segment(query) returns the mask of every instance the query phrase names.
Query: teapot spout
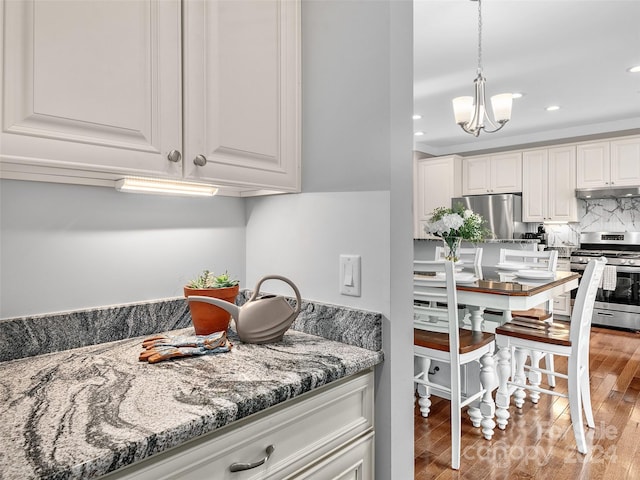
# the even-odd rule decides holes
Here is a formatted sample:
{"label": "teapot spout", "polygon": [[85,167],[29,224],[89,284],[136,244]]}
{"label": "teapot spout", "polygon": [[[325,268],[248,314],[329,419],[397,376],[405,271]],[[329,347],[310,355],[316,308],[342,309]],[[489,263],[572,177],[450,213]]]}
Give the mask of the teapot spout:
{"label": "teapot spout", "polygon": [[200,296],[190,296],[186,298],[190,302],[202,302],[211,304],[221,308],[228,312],[233,318],[236,322],[238,319],[240,309],[234,304],[224,300],[212,297]]}

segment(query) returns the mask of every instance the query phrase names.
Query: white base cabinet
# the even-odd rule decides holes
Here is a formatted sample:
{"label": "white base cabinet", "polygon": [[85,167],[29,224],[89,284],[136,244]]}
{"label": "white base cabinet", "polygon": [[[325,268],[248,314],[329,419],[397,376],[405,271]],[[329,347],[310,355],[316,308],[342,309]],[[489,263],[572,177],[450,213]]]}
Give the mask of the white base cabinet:
{"label": "white base cabinet", "polygon": [[[553,305],[553,312],[554,316],[571,317],[571,293],[566,293],[558,297],[554,298]],[[558,259],[557,270],[560,271],[570,271],[570,260],[565,258],[561,258],[563,259]]]}
{"label": "white base cabinet", "polygon": [[2,112],[0,130],[0,176],[4,178],[108,186],[114,186],[116,180],[131,175],[207,181],[221,187],[220,194],[239,195],[300,191],[300,69],[300,0],[184,0],[115,1],[103,0],[37,0],[0,2],[0,23],[6,28],[0,38],[0,88]]}
{"label": "white base cabinet", "polygon": [[[372,369],[359,374],[326,386],[236,422],[177,447],[102,477],[106,480],[200,480],[204,478],[214,478],[218,480],[299,479],[319,480],[334,479],[374,480],[374,378]],[[241,463],[254,463],[265,458],[268,446],[273,446],[273,452],[263,464],[241,471],[231,472],[231,465]]]}

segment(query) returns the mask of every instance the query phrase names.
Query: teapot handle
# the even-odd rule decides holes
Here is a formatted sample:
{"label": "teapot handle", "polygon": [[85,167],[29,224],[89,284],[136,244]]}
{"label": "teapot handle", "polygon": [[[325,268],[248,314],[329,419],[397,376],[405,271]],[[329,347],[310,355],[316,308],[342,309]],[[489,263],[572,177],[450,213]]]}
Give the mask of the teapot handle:
{"label": "teapot handle", "polygon": [[292,281],[285,277],[278,275],[268,275],[259,280],[249,301],[253,300],[258,296],[260,288],[263,282],[270,279],[280,280],[288,284],[292,288],[295,293],[296,299],[296,305],[295,309],[294,314],[298,314],[301,309],[301,296],[299,291],[296,285]]}

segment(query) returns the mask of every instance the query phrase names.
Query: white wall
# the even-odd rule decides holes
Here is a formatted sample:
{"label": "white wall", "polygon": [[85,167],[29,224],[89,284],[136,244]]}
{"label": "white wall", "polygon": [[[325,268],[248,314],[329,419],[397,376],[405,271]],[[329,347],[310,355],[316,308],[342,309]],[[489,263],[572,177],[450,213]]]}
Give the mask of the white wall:
{"label": "white wall", "polygon": [[[305,298],[381,312],[384,316],[383,345],[386,362],[376,370],[376,479],[413,479],[413,386],[411,266],[412,260],[412,86],[412,2],[399,0],[359,1],[303,0],[303,194],[247,200],[247,281],[250,285],[266,273],[280,273],[293,279]],[[339,253],[362,255],[362,298],[341,296],[338,292]],[[288,287],[270,282],[269,291],[288,294]]]}
{"label": "white wall", "polygon": [[46,313],[150,300],[183,295],[181,286],[203,269],[227,270],[244,284],[245,260],[245,221],[243,201],[235,198],[193,199],[119,193],[107,188],[6,180],[0,180],[0,318]]}
{"label": "white wall", "polygon": [[[381,312],[388,308],[389,296],[388,283],[384,281],[389,276],[389,238],[390,198],[389,191],[375,192],[350,192],[314,193],[247,200],[247,282],[251,287],[265,274],[280,274],[291,279],[299,288],[303,297],[307,299]],[[359,298],[339,294],[339,254],[355,254],[361,256],[362,294]],[[269,292],[291,295],[291,290],[286,284],[279,282],[270,282],[263,287]]]}

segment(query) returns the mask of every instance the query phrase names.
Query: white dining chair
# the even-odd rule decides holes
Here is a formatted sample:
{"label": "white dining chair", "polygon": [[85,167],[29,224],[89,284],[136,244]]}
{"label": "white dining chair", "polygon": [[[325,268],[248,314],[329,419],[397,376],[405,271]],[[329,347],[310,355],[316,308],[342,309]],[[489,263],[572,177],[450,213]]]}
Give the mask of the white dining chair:
{"label": "white dining chair", "polygon": [[[585,270],[578,289],[569,327],[563,325],[543,323],[520,322],[518,318],[496,329],[496,341],[498,348],[498,373],[500,380],[499,388],[496,396],[497,410],[496,415],[499,428],[504,429],[509,417],[508,408],[512,391],[516,408],[522,408],[527,390],[537,394],[544,393],[568,398],[572,425],[578,451],[585,454],[587,450],[583,419],[583,413],[589,428],[596,428],[591,405],[589,381],[589,340],[591,323],[595,299],[606,261],[604,257],[590,261]],[[567,373],[539,371],[537,376],[529,376],[529,383],[525,374],[525,369],[534,370],[533,366],[526,367],[525,363],[526,357],[521,353],[527,350],[533,350],[568,357]],[[540,379],[540,373],[551,373],[557,377],[567,379],[568,385],[568,394],[563,394],[557,391],[541,388],[539,383],[531,383],[531,378]],[[516,352],[515,360],[515,373],[511,381],[507,381],[511,369],[509,359],[514,348]]]}
{"label": "white dining chair", "polygon": [[[414,351],[417,367],[414,373],[414,380],[418,386],[418,402],[422,417],[428,417],[431,403],[430,396],[434,395],[451,400],[451,439],[452,443],[451,466],[456,470],[460,468],[461,416],[462,409],[480,400],[479,412],[469,414],[475,426],[481,426],[483,436],[487,439],[491,439],[495,426],[493,419],[495,408],[491,393],[495,373],[493,355],[495,346],[493,333],[475,332],[459,328],[454,264],[449,261],[433,261],[421,263],[422,280],[415,287],[414,298],[425,302],[420,306],[415,306],[414,325]],[[480,389],[467,395],[461,388],[461,368],[473,362],[479,363]],[[447,386],[430,381],[428,373],[432,361],[449,364],[449,381]]]}

